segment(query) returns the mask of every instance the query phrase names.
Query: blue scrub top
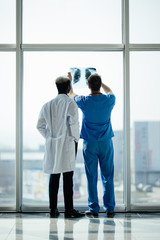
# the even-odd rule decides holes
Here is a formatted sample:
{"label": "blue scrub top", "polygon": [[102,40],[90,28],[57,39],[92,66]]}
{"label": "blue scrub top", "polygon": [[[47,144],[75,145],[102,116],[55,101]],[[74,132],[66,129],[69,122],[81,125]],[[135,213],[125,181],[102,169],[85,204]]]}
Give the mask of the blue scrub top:
{"label": "blue scrub top", "polygon": [[106,94],[100,94],[102,95],[97,95],[91,96],[93,95],[85,96],[81,96],[75,95],[74,99],[78,106],[82,111],[83,115],[81,133],[80,137],[85,140],[88,141],[105,141],[113,137],[114,135],[110,119],[111,117],[111,112],[115,104],[115,95],[113,94],[104,95]]}

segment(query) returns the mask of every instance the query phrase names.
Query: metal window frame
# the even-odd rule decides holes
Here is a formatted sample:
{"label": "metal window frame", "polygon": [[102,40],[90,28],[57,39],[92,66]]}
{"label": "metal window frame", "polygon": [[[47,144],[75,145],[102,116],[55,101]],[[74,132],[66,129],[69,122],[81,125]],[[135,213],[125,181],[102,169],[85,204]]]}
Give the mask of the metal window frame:
{"label": "metal window frame", "polygon": [[129,47],[130,52],[133,51],[160,51],[160,44],[130,44]]}
{"label": "metal window frame", "polygon": [[130,62],[129,53],[129,0],[126,0],[122,1],[122,41],[125,46],[125,48],[123,54],[123,58],[124,88],[124,123],[123,121],[124,127],[123,125],[124,131],[124,143],[123,152],[124,156],[123,160],[124,168],[124,202],[126,209],[125,209],[127,212],[131,210],[130,208],[131,198],[131,188],[130,183],[131,185],[130,170],[130,65],[129,60]]}
{"label": "metal window frame", "polygon": [[23,189],[22,191],[23,183],[23,178],[22,169],[23,169],[22,165],[23,161],[22,161],[23,141],[23,128],[22,124],[23,110],[23,53],[21,48],[22,40],[22,5],[23,1],[21,0],[16,0],[16,212],[21,212],[22,204],[22,199]]}
{"label": "metal window frame", "polygon": [[[23,128],[22,124],[23,110],[23,102],[22,104],[23,96],[23,53],[29,51],[92,51],[96,52],[123,51],[123,67],[124,101],[123,127],[124,131],[124,141],[123,145],[124,161],[124,204],[117,206],[116,209],[117,212],[142,211],[155,211],[160,210],[160,206],[145,206],[131,205],[131,182],[130,159],[130,51],[160,51],[160,44],[129,44],[129,0],[122,0],[122,44],[23,44],[22,37],[22,9],[23,0],[16,0],[16,44],[0,44],[0,52],[16,52],[16,208],[12,207],[0,207],[0,211],[14,211],[18,212],[25,211],[23,212],[35,211],[48,211],[48,207],[42,207],[26,206],[24,205],[22,210],[22,193],[23,177],[22,172],[23,168],[22,164],[23,138]],[[79,207],[79,209],[84,209],[84,207]]]}
{"label": "metal window frame", "polygon": [[7,51],[11,52],[15,52],[16,50],[16,44],[0,44],[0,52],[9,52]]}
{"label": "metal window frame", "polygon": [[[73,51],[80,52],[84,51],[87,52],[119,52],[119,51],[123,52],[124,50],[124,44],[22,44],[21,48],[22,52],[37,52],[35,51],[42,52],[48,52],[46,51],[53,52],[59,51],[68,52],[75,52]],[[34,206],[24,205],[24,203],[21,210],[24,212],[48,212],[49,210],[49,208],[45,206]],[[117,212],[123,212],[126,210],[125,205],[126,204],[117,204],[115,210]],[[76,209],[81,210],[86,210],[88,209],[87,204],[87,202],[85,206],[76,206]],[[64,208],[63,207],[59,207],[59,211],[63,211]],[[100,212],[102,212],[104,211],[102,207],[100,208]]]}
{"label": "metal window frame", "polygon": [[123,51],[124,47],[124,44],[22,44],[22,50],[25,51],[46,51],[44,52],[51,51],[76,51],[76,52],[80,51],[84,51],[88,52],[92,51],[96,52],[99,51]]}

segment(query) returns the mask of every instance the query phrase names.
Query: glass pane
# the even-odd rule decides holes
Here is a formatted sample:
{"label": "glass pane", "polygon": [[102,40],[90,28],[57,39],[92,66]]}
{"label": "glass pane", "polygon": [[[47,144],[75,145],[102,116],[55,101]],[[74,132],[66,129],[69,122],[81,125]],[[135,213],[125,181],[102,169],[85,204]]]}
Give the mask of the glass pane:
{"label": "glass pane", "polygon": [[131,55],[131,124],[131,165],[132,187],[131,185],[132,193],[132,204],[145,205],[154,205],[159,204],[160,184],[160,161],[159,163],[160,155],[160,113],[159,109],[160,103],[160,94],[159,96],[160,82],[159,80],[160,76],[160,70],[159,66],[160,58],[160,52],[132,52]]}
{"label": "glass pane", "polygon": [[[116,105],[112,115],[112,122],[115,133],[115,137],[113,138],[115,149],[115,184],[116,200],[117,204],[123,203],[123,165],[122,167],[123,144],[123,68],[122,64],[123,56],[121,52],[108,53],[86,52],[24,52],[24,102],[23,131],[24,136],[23,169],[23,203],[25,204],[48,205],[48,175],[43,174],[42,166],[44,153],[44,140],[40,135],[36,128],[39,112],[43,104],[56,96],[57,92],[54,81],[57,76],[67,74],[69,67],[94,67],[101,75],[105,83],[111,87],[116,96]],[[74,176],[74,201],[75,205],[82,205],[87,206],[87,193],[86,178],[84,168],[82,152],[82,141],[79,141],[79,149],[76,164],[76,168]],[[85,88],[76,88],[76,93],[83,95],[89,94],[89,90],[86,85]],[[102,205],[102,185],[99,175],[99,182],[98,180],[100,202]],[[63,206],[63,198],[62,185],[59,190],[59,204]],[[81,112],[79,112],[80,120],[82,119]]]}
{"label": "glass pane", "polygon": [[160,43],[160,30],[159,32],[160,26],[160,13],[159,15],[160,9],[160,1],[158,0],[130,0],[130,42],[133,43]]}
{"label": "glass pane", "polygon": [[0,92],[0,104],[1,114],[0,135],[0,206],[15,206],[15,66],[15,53],[5,53],[1,52],[0,55],[0,87],[1,85]]}
{"label": "glass pane", "polygon": [[83,0],[79,1],[71,0],[23,0],[23,37],[24,43],[122,43],[121,36],[121,0],[98,0]]}
{"label": "glass pane", "polygon": [[0,0],[0,44],[15,43],[16,41],[16,1],[14,0]]}

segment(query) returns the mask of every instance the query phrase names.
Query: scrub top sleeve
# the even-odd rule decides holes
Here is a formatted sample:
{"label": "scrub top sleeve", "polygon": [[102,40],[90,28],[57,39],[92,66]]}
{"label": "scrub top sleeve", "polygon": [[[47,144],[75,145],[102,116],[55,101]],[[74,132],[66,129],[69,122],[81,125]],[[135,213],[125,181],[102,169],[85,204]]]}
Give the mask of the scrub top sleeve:
{"label": "scrub top sleeve", "polygon": [[76,95],[75,97],[74,95],[74,100],[77,104],[80,109],[84,110],[85,106],[85,96],[80,96]]}
{"label": "scrub top sleeve", "polygon": [[114,94],[110,93],[106,95],[107,99],[108,100],[109,100],[110,105],[113,106],[115,105],[116,98]]}

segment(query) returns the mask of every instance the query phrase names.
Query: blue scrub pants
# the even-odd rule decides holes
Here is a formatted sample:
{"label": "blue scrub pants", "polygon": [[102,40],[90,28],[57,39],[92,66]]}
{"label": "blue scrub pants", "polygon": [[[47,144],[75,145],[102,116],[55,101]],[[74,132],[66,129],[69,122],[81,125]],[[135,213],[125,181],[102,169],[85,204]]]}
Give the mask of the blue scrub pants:
{"label": "blue scrub pants", "polygon": [[84,139],[83,146],[83,153],[86,173],[88,186],[88,202],[89,210],[94,213],[98,213],[100,208],[98,198],[97,188],[98,172],[98,161],[100,168],[104,194],[103,195],[103,205],[104,209],[106,212],[111,211],[113,211],[115,206],[114,185],[114,163],[113,159],[114,155],[114,151],[113,146],[112,139],[107,140],[109,141],[97,142],[88,142]]}

